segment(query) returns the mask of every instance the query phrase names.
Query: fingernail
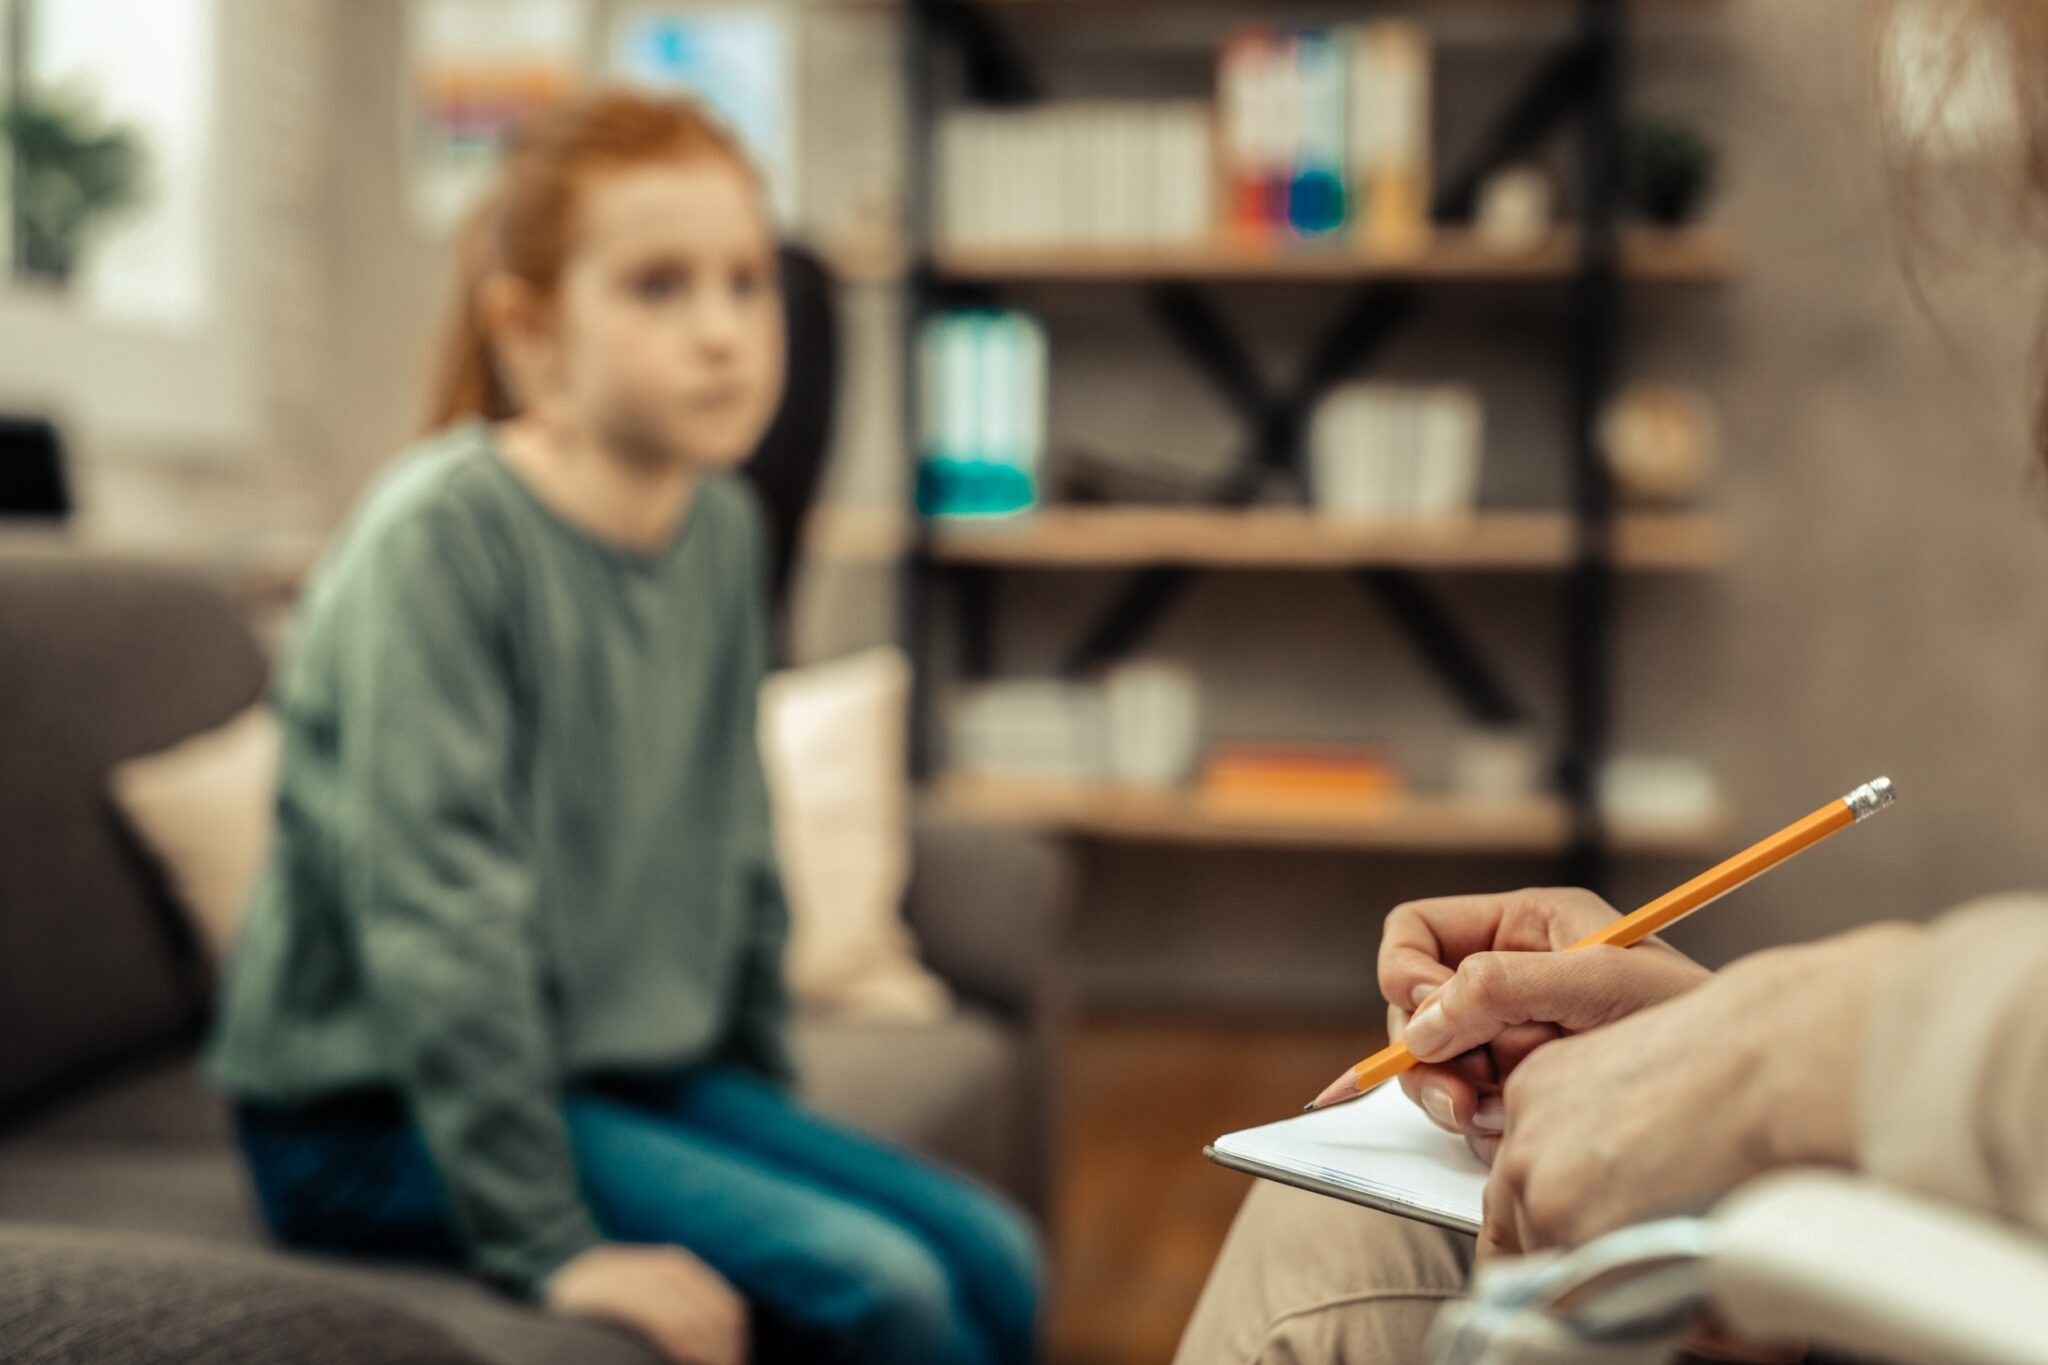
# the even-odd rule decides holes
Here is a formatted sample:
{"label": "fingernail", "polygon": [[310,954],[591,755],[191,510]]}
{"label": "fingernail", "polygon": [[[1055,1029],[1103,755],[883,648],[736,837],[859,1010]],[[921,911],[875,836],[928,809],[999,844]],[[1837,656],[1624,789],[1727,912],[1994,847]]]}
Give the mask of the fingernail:
{"label": "fingernail", "polygon": [[1503,1100],[1496,1096],[1488,1096],[1481,1099],[1475,1111],[1473,1122],[1474,1127],[1487,1133],[1502,1133],[1505,1127],[1505,1112]]}
{"label": "fingernail", "polygon": [[1413,990],[1411,994],[1411,1007],[1420,1007],[1428,997],[1434,993],[1437,987],[1428,983],[1420,983]]}
{"label": "fingernail", "polygon": [[1452,1099],[1448,1091],[1440,1085],[1427,1084],[1422,1087],[1422,1103],[1427,1113],[1439,1124],[1446,1127],[1455,1127],[1455,1113]]}
{"label": "fingernail", "polygon": [[1415,1013],[1407,1023],[1403,1038],[1412,1052],[1419,1057],[1429,1058],[1451,1041],[1452,1031],[1443,1014],[1440,1004],[1433,1002]]}

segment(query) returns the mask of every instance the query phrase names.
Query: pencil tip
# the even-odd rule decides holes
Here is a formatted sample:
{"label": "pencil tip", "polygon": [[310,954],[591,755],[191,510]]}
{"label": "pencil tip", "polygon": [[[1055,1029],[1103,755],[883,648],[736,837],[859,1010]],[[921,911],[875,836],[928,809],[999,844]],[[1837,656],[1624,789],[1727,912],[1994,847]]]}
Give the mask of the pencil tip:
{"label": "pencil tip", "polygon": [[1315,1111],[1317,1107],[1313,1101],[1304,1106],[1303,1112],[1306,1113]]}

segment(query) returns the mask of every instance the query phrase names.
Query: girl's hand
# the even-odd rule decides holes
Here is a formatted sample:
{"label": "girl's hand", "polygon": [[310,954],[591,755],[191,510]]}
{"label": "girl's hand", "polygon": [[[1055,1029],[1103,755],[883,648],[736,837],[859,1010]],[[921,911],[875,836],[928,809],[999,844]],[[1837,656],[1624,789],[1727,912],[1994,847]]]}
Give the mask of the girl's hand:
{"label": "girl's hand", "polygon": [[1545,1047],[1517,1069],[1505,1088],[1506,1129],[1486,1192],[1481,1254],[1511,1254],[1573,1244],[1661,1213],[1697,1211],[1755,1174],[1786,1164],[1851,1164],[1855,1158],[1854,1095],[1871,1000],[1881,980],[1916,936],[1909,927],[1885,924],[1809,945],[1760,953],[1730,966],[1698,990],[1603,1029]]}
{"label": "girl's hand", "polygon": [[1529,889],[1510,893],[1442,898],[1400,905],[1386,919],[1378,961],[1379,984],[1389,1004],[1389,1037],[1406,1040],[1423,1062],[1400,1077],[1401,1088],[1440,1126],[1463,1135],[1481,1159],[1492,1160],[1504,1122],[1500,1088],[1531,1051],[1566,1034],[1591,1029],[1667,1000],[1710,979],[1710,972],[1655,938],[1630,949],[1593,949],[1567,955],[1561,951],[1621,916],[1591,892],[1573,889]]}
{"label": "girl's hand", "polygon": [[644,1336],[672,1365],[745,1365],[749,1353],[747,1305],[735,1288],[701,1259],[678,1247],[603,1243],[565,1262],[545,1283],[545,1308],[559,1315],[597,1318],[617,1322]]}

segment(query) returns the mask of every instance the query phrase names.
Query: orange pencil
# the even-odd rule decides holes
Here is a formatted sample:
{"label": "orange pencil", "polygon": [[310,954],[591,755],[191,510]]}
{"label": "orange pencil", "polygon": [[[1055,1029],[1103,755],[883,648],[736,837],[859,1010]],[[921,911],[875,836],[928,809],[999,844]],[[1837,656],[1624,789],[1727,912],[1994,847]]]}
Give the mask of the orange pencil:
{"label": "orange pencil", "polygon": [[[1897,794],[1889,778],[1878,777],[1571,946],[1567,951],[1602,945],[1629,947],[1686,917],[1838,831],[1863,820],[1892,803]],[[1404,1042],[1396,1042],[1350,1069],[1306,1108],[1311,1111],[1355,1099],[1411,1068],[1417,1061]]]}

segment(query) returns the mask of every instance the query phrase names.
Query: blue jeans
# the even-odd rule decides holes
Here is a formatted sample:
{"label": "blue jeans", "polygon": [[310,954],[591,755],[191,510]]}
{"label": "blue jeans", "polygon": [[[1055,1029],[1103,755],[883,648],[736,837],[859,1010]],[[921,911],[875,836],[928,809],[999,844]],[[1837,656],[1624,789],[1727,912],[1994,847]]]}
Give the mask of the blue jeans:
{"label": "blue jeans", "polygon": [[[572,1089],[564,1099],[565,1120],[583,1193],[603,1233],[616,1241],[682,1245],[736,1285],[753,1310],[756,1360],[855,1361],[879,1365],[1009,1365],[1033,1358],[1039,1287],[1038,1249],[1028,1221],[998,1197],[892,1147],[831,1124],[759,1080],[731,1071],[709,1070]],[[288,1243],[330,1251],[403,1255],[459,1264],[462,1249],[443,1186],[423,1142],[394,1096],[361,1096],[290,1108],[247,1105],[240,1112],[240,1135],[267,1222]]]}

